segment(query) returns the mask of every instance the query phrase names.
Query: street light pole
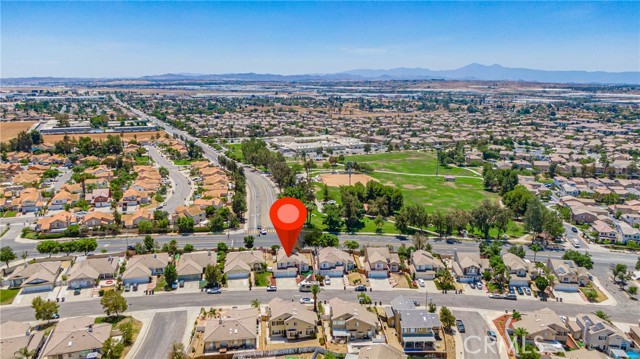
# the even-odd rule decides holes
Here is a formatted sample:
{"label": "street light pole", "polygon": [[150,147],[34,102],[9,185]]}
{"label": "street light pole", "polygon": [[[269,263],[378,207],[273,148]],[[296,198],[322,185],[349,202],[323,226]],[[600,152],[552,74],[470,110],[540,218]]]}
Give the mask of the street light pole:
{"label": "street light pole", "polygon": [[439,160],[439,154],[441,146],[440,145],[436,145],[435,147],[437,155],[436,162],[436,182],[438,179]]}

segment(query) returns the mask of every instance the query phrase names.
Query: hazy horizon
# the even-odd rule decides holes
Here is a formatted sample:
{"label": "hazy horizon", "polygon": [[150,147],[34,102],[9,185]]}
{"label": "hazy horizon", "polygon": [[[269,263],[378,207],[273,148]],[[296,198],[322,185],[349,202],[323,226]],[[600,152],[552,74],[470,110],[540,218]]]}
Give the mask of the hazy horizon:
{"label": "hazy horizon", "polygon": [[617,72],[640,71],[640,2],[485,3],[465,2],[425,3],[401,2],[316,3],[264,2],[19,2],[3,1],[1,20],[1,77],[73,77],[122,78],[175,73],[216,74],[240,73],[299,74],[328,74],[360,69],[427,68],[433,70],[451,70],[474,63],[553,71],[598,71]]}

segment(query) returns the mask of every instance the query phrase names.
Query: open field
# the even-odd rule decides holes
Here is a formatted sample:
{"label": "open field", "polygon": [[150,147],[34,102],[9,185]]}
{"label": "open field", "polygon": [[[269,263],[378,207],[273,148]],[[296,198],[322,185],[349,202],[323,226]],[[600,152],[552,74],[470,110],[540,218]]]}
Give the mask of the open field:
{"label": "open field", "polygon": [[[397,152],[362,155],[347,156],[346,161],[354,161],[372,166],[375,171],[386,171],[403,173],[420,174],[435,175],[436,171],[436,155],[434,151],[430,152],[418,151],[404,151],[402,152]],[[459,175],[480,177],[472,172],[463,168],[438,166],[438,175]]]}
{"label": "open field", "polygon": [[[101,133],[79,134],[69,134],[68,136],[71,138],[89,137],[95,140],[106,140],[108,135],[115,135],[120,136],[126,141],[133,139],[142,140],[149,139],[156,136],[156,134],[165,135],[165,131],[149,131],[145,132],[141,132],[119,133]],[[52,144],[63,139],[65,135],[63,134],[58,134],[54,135],[43,135],[44,142],[48,144]]]}
{"label": "open field", "polygon": [[4,121],[0,123],[0,142],[4,142],[16,137],[22,131],[28,131],[33,125],[37,123],[36,121],[24,121],[18,122],[16,121],[12,122],[8,122]]}
{"label": "open field", "polygon": [[[320,174],[323,183],[331,187],[338,187],[344,185],[349,185],[349,174]],[[364,185],[368,182],[376,179],[368,175],[362,174],[351,174],[351,186],[358,182]]]}

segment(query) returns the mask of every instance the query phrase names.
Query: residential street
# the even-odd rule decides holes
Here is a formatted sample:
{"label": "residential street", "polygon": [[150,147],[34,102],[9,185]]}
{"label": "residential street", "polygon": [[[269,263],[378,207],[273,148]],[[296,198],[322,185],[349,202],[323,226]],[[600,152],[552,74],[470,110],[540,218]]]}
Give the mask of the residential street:
{"label": "residential street", "polygon": [[184,174],[179,171],[179,167],[173,164],[174,163],[163,156],[155,146],[147,146],[146,148],[154,161],[160,166],[167,168],[169,171],[169,176],[174,183],[173,194],[168,193],[167,195],[166,206],[162,209],[170,214],[174,213],[176,207],[185,204],[185,200],[190,196],[191,191],[191,187],[188,183],[188,180]]}
{"label": "residential street", "polygon": [[169,353],[174,342],[180,342],[186,329],[187,321],[187,311],[183,310],[181,311],[163,312],[159,312],[155,314],[147,333],[141,346],[134,358],[138,359],[155,358],[164,358]]}

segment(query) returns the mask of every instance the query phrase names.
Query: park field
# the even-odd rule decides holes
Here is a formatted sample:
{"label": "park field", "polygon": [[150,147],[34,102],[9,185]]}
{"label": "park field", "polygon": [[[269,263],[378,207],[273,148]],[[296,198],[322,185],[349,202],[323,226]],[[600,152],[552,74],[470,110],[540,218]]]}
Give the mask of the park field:
{"label": "park field", "polygon": [[[345,161],[353,161],[370,165],[377,171],[387,171],[391,172],[415,174],[432,175],[436,175],[436,156],[435,152],[414,151],[405,151],[399,152],[382,153],[362,155],[347,156]],[[438,171],[438,175],[446,175],[467,176],[482,177],[477,174],[464,168],[439,166]]]}
{"label": "park field", "polygon": [[10,122],[4,121],[0,123],[0,142],[4,142],[8,141],[13,138],[16,138],[19,133],[23,131],[28,131],[33,125],[37,123],[36,121],[19,121],[21,122],[16,121]]}
{"label": "park field", "polygon": [[[76,134],[69,134],[68,137],[78,139],[81,137],[89,137],[95,140],[99,141],[106,140],[108,135],[116,135],[121,137],[124,141],[128,141],[132,139],[140,140],[148,140],[154,137],[158,134],[163,137],[167,133],[163,131],[147,131],[145,132],[109,133],[98,133]],[[43,135],[43,142],[52,145],[56,142],[60,141],[64,138],[65,134],[58,134],[54,135]]]}

